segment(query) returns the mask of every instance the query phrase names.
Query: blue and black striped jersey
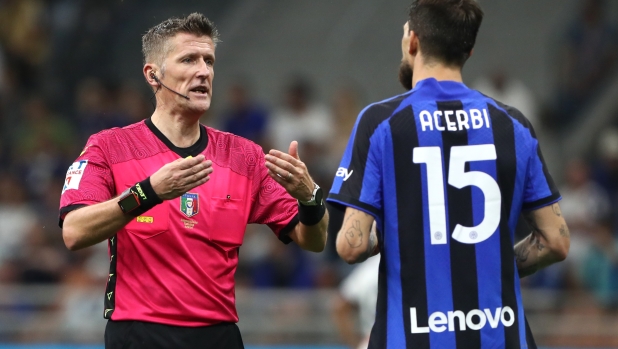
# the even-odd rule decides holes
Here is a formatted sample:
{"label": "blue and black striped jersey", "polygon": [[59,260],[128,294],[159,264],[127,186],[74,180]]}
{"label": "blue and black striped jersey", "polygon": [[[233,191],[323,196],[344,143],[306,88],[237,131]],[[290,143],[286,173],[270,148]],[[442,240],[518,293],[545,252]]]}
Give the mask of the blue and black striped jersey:
{"label": "blue and black striped jersey", "polygon": [[560,200],[560,196],[547,170],[534,131],[529,122],[518,110],[500,103],[458,82],[427,79],[417,83],[412,91],[368,106],[359,115],[337,173],[328,199],[330,203],[353,207],[371,214],[378,223],[381,260],[376,321],[371,335],[370,348],[528,348],[532,340],[525,320],[513,247],[515,228],[521,211],[540,208]]}

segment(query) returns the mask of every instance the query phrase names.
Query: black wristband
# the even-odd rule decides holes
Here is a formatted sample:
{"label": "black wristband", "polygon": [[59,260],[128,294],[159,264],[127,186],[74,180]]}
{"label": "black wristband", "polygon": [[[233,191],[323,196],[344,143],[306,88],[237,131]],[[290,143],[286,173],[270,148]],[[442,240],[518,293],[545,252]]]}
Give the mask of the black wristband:
{"label": "black wristband", "polygon": [[150,182],[150,176],[144,180],[135,184],[135,185],[131,187],[131,191],[137,194],[140,201],[140,206],[130,212],[129,214],[136,217],[146,212],[154,207],[159,204],[163,202],[158,196],[154,190]]}
{"label": "black wristband", "polygon": [[299,221],[306,226],[312,226],[320,222],[325,215],[326,209],[324,204],[325,203],[321,202],[317,205],[309,206],[298,203],[299,217]]}

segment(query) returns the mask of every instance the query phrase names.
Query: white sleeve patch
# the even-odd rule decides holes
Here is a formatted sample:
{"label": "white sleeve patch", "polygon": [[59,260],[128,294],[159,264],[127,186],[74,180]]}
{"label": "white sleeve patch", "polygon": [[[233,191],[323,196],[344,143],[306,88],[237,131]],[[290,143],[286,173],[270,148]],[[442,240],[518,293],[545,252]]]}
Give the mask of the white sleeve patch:
{"label": "white sleeve patch", "polygon": [[82,178],[84,172],[87,166],[88,160],[80,160],[82,161],[75,162],[70,166],[67,172],[63,188],[62,193],[69,189],[79,189],[79,184]]}

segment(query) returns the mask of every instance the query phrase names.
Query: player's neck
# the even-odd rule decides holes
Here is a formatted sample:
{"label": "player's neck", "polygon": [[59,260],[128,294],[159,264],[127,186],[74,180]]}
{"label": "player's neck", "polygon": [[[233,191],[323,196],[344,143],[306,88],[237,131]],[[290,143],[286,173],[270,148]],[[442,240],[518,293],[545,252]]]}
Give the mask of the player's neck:
{"label": "player's neck", "polygon": [[156,127],[173,144],[178,147],[183,148],[189,147],[197,142],[200,136],[200,131],[199,116],[189,116],[178,114],[173,114],[157,110],[152,114],[151,120]]}
{"label": "player's neck", "polygon": [[433,78],[439,81],[450,81],[463,82],[461,68],[455,67],[446,66],[438,63],[426,64],[419,59],[415,63],[414,67],[412,85],[414,88],[418,82],[424,80],[424,79]]}

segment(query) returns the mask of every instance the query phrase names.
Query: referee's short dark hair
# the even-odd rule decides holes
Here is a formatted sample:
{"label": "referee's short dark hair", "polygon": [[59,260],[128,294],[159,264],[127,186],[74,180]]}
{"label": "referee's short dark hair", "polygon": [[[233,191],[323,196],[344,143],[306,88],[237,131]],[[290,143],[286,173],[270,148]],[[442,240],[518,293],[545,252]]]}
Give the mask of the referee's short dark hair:
{"label": "referee's short dark hair", "polygon": [[474,46],[477,34],[483,18],[483,12],[476,0],[414,0],[409,9],[409,28],[418,36],[423,56],[429,61],[437,61],[448,66],[462,67],[468,58]]}
{"label": "referee's short dark hair", "polygon": [[193,13],[183,18],[178,18],[172,17],[149,29],[142,37],[142,49],[144,64],[149,63],[155,63],[161,65],[165,57],[170,50],[169,39],[180,33],[186,33],[193,34],[197,36],[206,36],[210,37],[215,45],[219,42],[219,34],[213,22],[201,13]]}

